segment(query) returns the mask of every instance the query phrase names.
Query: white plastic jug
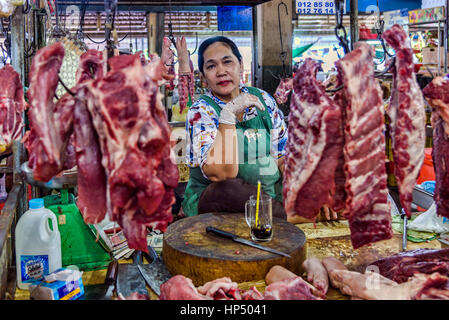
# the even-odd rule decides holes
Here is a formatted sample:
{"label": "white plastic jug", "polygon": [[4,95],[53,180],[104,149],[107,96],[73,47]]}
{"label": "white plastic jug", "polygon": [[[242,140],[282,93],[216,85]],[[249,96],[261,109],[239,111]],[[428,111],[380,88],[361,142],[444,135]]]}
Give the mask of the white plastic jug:
{"label": "white plastic jug", "polygon": [[[53,272],[61,267],[61,240],[56,217],[52,211],[44,207],[44,200],[41,198],[36,198],[29,201],[29,210],[21,216],[16,226],[15,233],[16,264],[17,268],[17,284],[20,289],[28,289],[30,282],[41,279],[43,276]],[[52,229],[50,229],[49,220],[51,220]]]}

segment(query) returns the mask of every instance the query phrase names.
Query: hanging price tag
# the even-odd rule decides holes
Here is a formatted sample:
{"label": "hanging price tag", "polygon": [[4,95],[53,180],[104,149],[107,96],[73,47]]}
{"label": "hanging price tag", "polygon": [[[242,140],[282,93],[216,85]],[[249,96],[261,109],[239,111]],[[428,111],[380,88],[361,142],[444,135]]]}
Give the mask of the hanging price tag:
{"label": "hanging price tag", "polygon": [[335,14],[335,5],[334,0],[296,0],[296,12],[301,15],[301,14],[306,15],[330,15]]}

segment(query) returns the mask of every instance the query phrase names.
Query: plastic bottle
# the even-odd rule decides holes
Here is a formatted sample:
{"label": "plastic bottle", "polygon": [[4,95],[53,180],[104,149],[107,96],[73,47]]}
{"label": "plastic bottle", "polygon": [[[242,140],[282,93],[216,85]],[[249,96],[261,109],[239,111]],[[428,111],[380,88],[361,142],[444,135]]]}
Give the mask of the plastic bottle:
{"label": "plastic bottle", "polygon": [[[17,284],[20,289],[28,289],[30,282],[42,279],[43,276],[53,272],[61,267],[61,239],[55,214],[44,206],[44,201],[41,197],[29,200],[29,210],[21,216],[16,226],[15,233],[16,264],[17,268]],[[51,229],[48,221],[51,220]]]}

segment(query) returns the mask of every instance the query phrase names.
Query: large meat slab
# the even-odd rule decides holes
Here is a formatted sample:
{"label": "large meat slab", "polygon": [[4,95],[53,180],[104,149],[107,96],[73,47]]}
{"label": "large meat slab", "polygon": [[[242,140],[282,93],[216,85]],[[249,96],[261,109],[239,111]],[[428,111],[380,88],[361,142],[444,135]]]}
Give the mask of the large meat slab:
{"label": "large meat slab", "polygon": [[287,153],[285,163],[285,172],[283,184],[284,206],[288,216],[300,215],[309,219],[314,219],[323,205],[333,203],[330,194],[334,184],[334,177],[339,158],[342,152],[343,142],[343,134],[341,124],[342,119],[340,106],[327,96],[323,85],[315,79],[319,64],[311,59],[306,59],[293,81],[293,91],[289,116],[288,139],[286,147]]}
{"label": "large meat slab", "polygon": [[344,216],[348,219],[351,232],[351,241],[355,249],[370,243],[391,238],[392,234],[390,210],[387,199],[388,195],[385,159],[384,115],[381,90],[377,81],[374,77],[372,49],[370,45],[363,43],[357,43],[354,50],[336,63],[339,73],[340,81],[343,85],[344,105],[344,126],[345,142],[343,150],[344,158],[345,188],[346,196]]}
{"label": "large meat slab", "polygon": [[423,93],[428,102],[433,108],[432,112],[433,142],[433,146],[432,155],[434,166],[436,182],[434,193],[434,199],[436,203],[438,215],[449,218],[449,174],[447,166],[449,162],[449,80],[437,76],[433,81],[424,88]]}
{"label": "large meat slab", "polygon": [[398,25],[394,25],[384,32],[382,36],[385,40],[396,52],[395,63],[393,74],[393,83],[392,94],[388,108],[388,114],[390,121],[390,132],[392,139],[392,145],[394,165],[394,173],[398,186],[401,205],[410,219],[411,215],[411,204],[413,197],[413,190],[424,159],[425,141],[425,119],[426,121],[423,95],[417,82],[414,70],[413,55],[408,34]]}

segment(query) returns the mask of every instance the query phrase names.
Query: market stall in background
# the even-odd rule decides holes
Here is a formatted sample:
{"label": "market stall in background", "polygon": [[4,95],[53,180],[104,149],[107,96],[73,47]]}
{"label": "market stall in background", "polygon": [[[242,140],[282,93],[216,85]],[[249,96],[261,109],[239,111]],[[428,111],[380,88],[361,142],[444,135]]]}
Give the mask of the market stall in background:
{"label": "market stall in background", "polygon": [[[447,156],[448,50],[448,1],[277,0],[231,1],[163,1],[21,0],[0,2],[0,265],[0,299],[20,300],[31,299],[61,300],[66,299],[236,300],[395,299],[449,299],[449,219],[446,170],[443,162]],[[275,98],[288,126],[287,161],[284,177],[284,206],[289,222],[269,216],[270,233],[259,243],[247,212],[233,213],[213,212],[185,218],[181,206],[190,172],[186,158],[186,120],[190,107],[207,89],[198,67],[198,47],[206,38],[221,35],[234,40],[242,55],[242,84],[263,89]],[[191,74],[179,73],[176,37],[185,37],[191,63]],[[314,222],[323,207],[339,207],[339,220]],[[356,284],[369,283],[372,271],[380,273],[383,281],[378,289]],[[258,192],[257,199],[248,199],[260,219],[265,218]]]}

